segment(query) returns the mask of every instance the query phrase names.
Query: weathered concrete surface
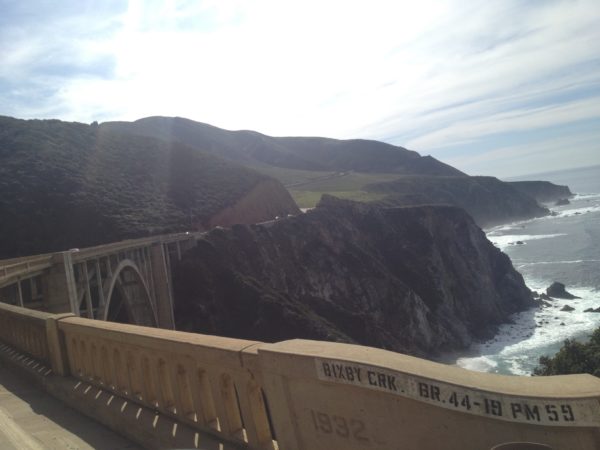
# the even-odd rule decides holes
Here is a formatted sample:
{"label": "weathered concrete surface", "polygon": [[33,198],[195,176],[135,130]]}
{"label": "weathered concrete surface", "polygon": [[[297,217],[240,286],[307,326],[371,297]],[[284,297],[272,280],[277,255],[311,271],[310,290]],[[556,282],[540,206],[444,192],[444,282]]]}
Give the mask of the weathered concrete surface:
{"label": "weathered concrete surface", "polygon": [[[36,450],[41,449],[146,449],[190,448],[204,450],[234,450],[238,448],[207,434],[203,434],[170,418],[99,388],[71,377],[53,375],[48,367],[4,344],[0,344],[0,449]],[[5,397],[5,391],[12,392],[12,397]],[[26,414],[29,407],[30,414]]]}
{"label": "weathered concrete surface", "polygon": [[0,448],[5,449],[29,450],[48,449],[136,449],[141,448],[107,428],[79,413],[43,391],[12,370],[8,369],[6,363],[0,359]]}
{"label": "weathered concrete surface", "polygon": [[[0,339],[0,360],[18,369],[20,376],[64,403],[146,449],[195,448],[210,450],[252,449],[257,450],[414,450],[489,450],[511,442],[533,442],[557,450],[598,450],[600,446],[600,379],[589,375],[541,377],[513,377],[473,372],[384,350],[355,345],[305,340],[293,340],[272,344],[92,320],[68,315],[58,316],[0,304]],[[9,448],[37,449],[37,441],[28,439],[24,424],[14,426],[10,411],[0,410],[1,437]],[[540,448],[503,446],[508,450]]]}
{"label": "weathered concrete surface", "polygon": [[598,450],[600,446],[600,409],[598,404],[600,380],[588,375],[541,377],[514,377],[472,372],[382,350],[353,345],[299,340],[258,347],[263,383],[266,388],[279,446],[286,450],[372,449],[467,450],[488,450],[500,444],[511,442],[533,442],[547,445],[554,450]]}

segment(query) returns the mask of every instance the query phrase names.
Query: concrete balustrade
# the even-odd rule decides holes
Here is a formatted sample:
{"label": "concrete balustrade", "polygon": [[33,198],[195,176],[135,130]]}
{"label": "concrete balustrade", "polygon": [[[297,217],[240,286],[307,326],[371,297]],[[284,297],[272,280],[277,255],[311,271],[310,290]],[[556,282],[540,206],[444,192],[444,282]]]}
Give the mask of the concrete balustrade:
{"label": "concrete balustrade", "polygon": [[6,304],[0,302],[0,340],[18,350],[33,357],[38,361],[50,367],[55,374],[64,376],[67,372],[67,361],[62,338],[59,334],[57,326],[58,320],[74,316],[70,313],[55,315]]}
{"label": "concrete balustrade", "polygon": [[46,320],[53,315],[10,305],[0,303],[0,340],[29,355],[40,361],[50,365],[51,359],[48,342],[46,326]]}
{"label": "concrete balustrade", "polygon": [[[0,340],[52,366],[54,373],[64,380],[74,376],[84,385],[93,385],[117,398],[170,418],[183,426],[212,435],[239,448],[270,450],[369,449],[470,450],[547,448],[557,450],[591,450],[600,448],[600,379],[587,375],[548,377],[513,377],[473,372],[369,347],[315,341],[295,340],[272,344],[90,320],[69,315],[52,315],[0,304]],[[146,435],[139,439],[146,444],[154,442]]]}
{"label": "concrete balustrade", "polygon": [[84,319],[72,317],[61,320],[58,326],[65,339],[71,375],[162,413],[197,429],[258,449],[276,449],[270,428],[259,377],[256,373],[258,354],[252,349],[263,344],[258,342],[209,336]]}

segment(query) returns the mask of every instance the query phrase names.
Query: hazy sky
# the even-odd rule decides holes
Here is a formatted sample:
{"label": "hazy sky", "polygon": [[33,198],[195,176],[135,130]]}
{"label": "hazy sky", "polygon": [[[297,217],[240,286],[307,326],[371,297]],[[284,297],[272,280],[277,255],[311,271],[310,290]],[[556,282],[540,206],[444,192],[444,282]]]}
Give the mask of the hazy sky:
{"label": "hazy sky", "polygon": [[0,114],[23,118],[55,118],[82,122],[136,119],[152,115],[182,116],[228,129],[251,129],[272,135],[317,135],[340,138],[374,138],[432,155],[471,174],[517,175],[600,163],[600,0],[506,0],[280,1],[226,0],[196,1],[66,1],[0,0]]}

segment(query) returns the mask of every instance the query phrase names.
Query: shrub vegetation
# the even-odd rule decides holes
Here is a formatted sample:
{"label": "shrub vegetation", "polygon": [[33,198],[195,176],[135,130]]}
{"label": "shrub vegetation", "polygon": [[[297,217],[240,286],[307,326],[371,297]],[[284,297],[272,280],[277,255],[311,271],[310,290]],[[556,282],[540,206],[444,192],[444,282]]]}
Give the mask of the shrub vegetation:
{"label": "shrub vegetation", "polygon": [[553,357],[544,356],[539,359],[540,365],[534,371],[534,375],[550,375],[569,374],[586,373],[600,377],[600,328],[594,331],[589,342],[583,343],[576,340],[566,340],[558,353]]}
{"label": "shrub vegetation", "polygon": [[163,141],[155,138],[131,135],[105,129],[101,126],[62,122],[57,120],[21,120],[0,116],[0,257],[9,257],[93,245],[125,238],[200,228],[211,215],[232,204],[266,176],[183,144]]}

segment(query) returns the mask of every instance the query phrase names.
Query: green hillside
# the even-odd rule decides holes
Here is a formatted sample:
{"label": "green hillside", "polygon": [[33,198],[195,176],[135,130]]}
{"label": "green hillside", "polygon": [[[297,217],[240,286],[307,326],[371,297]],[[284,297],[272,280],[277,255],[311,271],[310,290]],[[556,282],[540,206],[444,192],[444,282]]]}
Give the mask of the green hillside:
{"label": "green hillside", "polygon": [[0,116],[0,256],[5,257],[65,249],[72,246],[84,246],[126,238],[201,227],[212,214],[232,204],[266,177],[259,173],[176,142],[167,142],[147,137],[122,134],[98,126],[49,120],[21,120]]}

